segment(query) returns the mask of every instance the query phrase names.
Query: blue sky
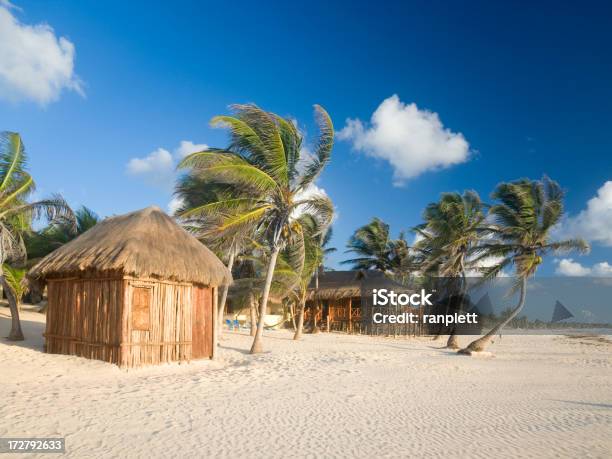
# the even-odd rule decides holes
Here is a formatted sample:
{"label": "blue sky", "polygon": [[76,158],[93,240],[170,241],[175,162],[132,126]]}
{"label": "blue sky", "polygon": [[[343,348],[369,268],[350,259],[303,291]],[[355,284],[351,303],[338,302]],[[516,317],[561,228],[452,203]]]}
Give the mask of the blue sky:
{"label": "blue sky", "polygon": [[[567,191],[568,219],[560,234],[581,233],[594,244],[589,256],[572,255],[546,261],[543,274],[612,274],[612,181],[612,136],[612,10],[605,3],[513,2],[307,2],[176,2],[14,1],[14,8],[0,0],[0,42],[9,35],[13,47],[25,46],[32,55],[17,75],[6,77],[7,58],[0,65],[0,129],[21,132],[40,197],[59,191],[74,205],[86,204],[105,217],[154,204],[166,209],[171,199],[172,175],[169,168],[130,174],[129,161],[149,158],[173,165],[183,140],[199,145],[225,146],[224,132],[208,128],[210,117],[227,112],[230,103],[252,102],[279,114],[296,118],[310,140],[314,135],[312,104],[319,103],[327,109],[340,132],[348,119],[359,120],[363,131],[336,142],[331,163],[318,182],[338,207],[334,243],[340,250],[329,263],[338,268],[346,241],[355,228],[377,215],[390,224],[394,234],[419,223],[422,209],[443,191],[477,190],[485,199],[498,182],[525,177],[538,178],[545,174],[559,181]],[[406,148],[406,132],[421,126],[428,130],[421,142]],[[424,159],[426,164],[398,181],[398,169]],[[458,147],[455,160],[447,158],[452,141],[463,138],[466,148]],[[0,56],[11,51],[0,44]],[[378,121],[370,121],[378,109]]]}

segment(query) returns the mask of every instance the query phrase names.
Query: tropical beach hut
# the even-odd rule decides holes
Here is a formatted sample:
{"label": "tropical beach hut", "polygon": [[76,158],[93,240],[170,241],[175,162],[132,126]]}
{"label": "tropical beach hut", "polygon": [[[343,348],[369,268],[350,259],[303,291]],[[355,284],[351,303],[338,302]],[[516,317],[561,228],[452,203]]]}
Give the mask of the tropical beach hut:
{"label": "tropical beach hut", "polygon": [[217,288],[231,282],[231,273],[211,251],[157,207],[149,207],[142,210],[106,219],[75,239],[45,257],[29,271],[30,279],[47,285],[48,300],[45,339],[46,352],[73,355],[110,362],[126,368],[175,361],[212,358],[216,347]]}
{"label": "tropical beach hut", "polygon": [[322,271],[311,281],[308,291],[308,297],[305,321],[320,324],[330,331],[341,331],[350,333],[381,334],[419,335],[423,333],[422,327],[408,324],[393,326],[386,325],[382,326],[373,323],[372,319],[374,312],[392,313],[411,312],[420,316],[423,312],[423,308],[398,307],[391,310],[391,306],[377,307],[372,304],[372,294],[375,289],[383,289],[392,290],[398,293],[412,293],[412,290],[392,280],[382,272],[373,270],[352,270],[348,271]]}

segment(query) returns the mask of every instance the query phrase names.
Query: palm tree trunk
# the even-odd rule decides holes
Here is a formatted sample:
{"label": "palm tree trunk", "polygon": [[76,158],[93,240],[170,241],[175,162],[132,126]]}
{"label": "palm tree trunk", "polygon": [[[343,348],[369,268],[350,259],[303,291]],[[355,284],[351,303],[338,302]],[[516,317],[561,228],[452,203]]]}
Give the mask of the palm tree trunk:
{"label": "palm tree trunk", "polygon": [[305,303],[305,299],[302,299],[300,303],[299,309],[299,313],[296,331],[294,335],[293,340],[297,340],[301,339],[303,330],[304,316]]}
{"label": "palm tree trunk", "polygon": [[[467,283],[463,258],[462,258],[460,263],[461,269],[462,284],[460,294],[460,299],[459,312],[463,312],[464,308],[465,297],[467,292]],[[457,335],[457,326],[456,324],[452,327],[447,343],[446,348],[452,349],[456,350],[460,348]]]}
{"label": "palm tree trunk", "polygon": [[294,332],[297,331],[297,326],[295,318],[296,311],[294,302],[290,302],[290,311],[292,324]]}
{"label": "palm tree trunk", "polygon": [[447,342],[446,347],[446,348],[455,350],[460,348],[457,335],[456,332],[456,327],[455,325],[452,329]]}
{"label": "palm tree trunk", "polygon": [[[437,331],[432,340],[432,341],[436,341],[440,339],[442,335],[443,328],[444,328],[443,324],[439,324],[437,330]],[[445,311],[445,315],[449,313],[450,307],[450,295],[448,295],[448,299],[447,299]]]}
{"label": "palm tree trunk", "polygon": [[265,322],[265,318],[267,311],[267,304],[272,282],[277,259],[280,249],[280,245],[277,244],[272,251],[269,263],[262,297],[260,307],[260,311],[257,329],[251,349],[249,353],[254,354],[263,352],[262,341],[263,333]]}
{"label": "palm tree trunk", "polygon": [[477,352],[484,351],[490,343],[495,335],[499,333],[505,326],[515,318],[522,309],[524,305],[526,296],[526,288],[527,280],[525,276],[521,280],[520,295],[518,304],[508,317],[498,324],[485,335],[469,344],[466,348],[459,351],[461,353],[469,354],[471,352]]}
{"label": "palm tree trunk", "polygon": [[317,317],[319,310],[318,304],[317,303],[315,299],[315,305],[313,308],[313,328],[311,333],[316,334],[320,332],[320,330],[317,323]]}
{"label": "palm tree trunk", "polygon": [[320,332],[317,323],[317,317],[319,309],[319,303],[317,298],[318,296],[319,276],[318,269],[315,272],[315,298],[313,302],[313,327],[311,333],[315,334]]}
{"label": "palm tree trunk", "polygon": [[[221,297],[218,308],[218,312],[219,328],[221,334],[223,330],[224,318],[224,314],[225,306],[227,299],[229,289],[229,285],[224,285],[222,288]],[[230,272],[232,271],[235,258],[235,250],[232,245],[232,247],[230,250],[230,254],[227,266],[227,268]]]}
{"label": "palm tree trunk", "polygon": [[256,333],[257,313],[256,308],[256,304],[252,297],[250,299],[250,335],[255,337]]}
{"label": "palm tree trunk", "polygon": [[0,282],[3,289],[6,293],[9,305],[11,316],[11,329],[8,337],[6,338],[12,341],[22,341],[25,339],[22,330],[20,322],[19,312],[19,308],[17,303],[16,298],[9,286],[3,274],[0,274]]}

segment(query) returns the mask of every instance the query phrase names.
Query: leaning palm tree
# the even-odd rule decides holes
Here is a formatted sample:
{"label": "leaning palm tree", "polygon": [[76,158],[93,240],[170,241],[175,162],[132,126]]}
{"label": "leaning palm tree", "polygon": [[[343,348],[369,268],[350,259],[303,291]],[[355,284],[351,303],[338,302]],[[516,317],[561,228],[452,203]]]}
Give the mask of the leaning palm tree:
{"label": "leaning palm tree", "polygon": [[[253,305],[260,301],[263,292],[269,259],[269,250],[264,246],[254,241],[237,258],[234,273],[235,277],[229,293],[234,308],[243,309],[249,308],[251,315],[251,333],[254,337],[257,329],[252,325],[257,321],[252,319],[257,315]],[[270,289],[270,295],[278,299],[287,299],[294,296],[295,290],[300,281],[300,273],[304,270],[305,255],[302,250],[306,245],[305,241],[297,244],[289,243],[281,252],[278,257]]]}
{"label": "leaning palm tree", "polygon": [[1,267],[8,260],[20,262],[26,257],[23,235],[29,230],[32,221],[44,215],[51,221],[60,218],[73,221],[73,213],[62,197],[56,195],[48,199],[35,202],[27,202],[28,195],[35,189],[33,178],[26,172],[26,152],[19,134],[12,132],[1,132],[0,137],[0,282],[7,295],[12,318],[11,330],[8,338],[12,340],[24,340],[16,299],[12,292]]}
{"label": "leaning palm tree", "polygon": [[179,165],[202,179],[216,184],[221,188],[213,200],[191,210],[190,215],[212,219],[214,227],[210,230],[212,234],[230,239],[234,236],[246,232],[261,234],[269,250],[270,254],[261,301],[257,330],[250,353],[262,352],[262,339],[269,294],[279,253],[291,241],[303,240],[303,229],[296,217],[300,214],[310,213],[327,225],[333,216],[333,206],[330,200],[322,194],[306,192],[329,161],[333,145],[333,126],[329,116],[321,106],[315,106],[316,119],[320,132],[312,157],[302,149],[303,136],[296,127],[293,121],[265,111],[254,105],[233,105],[234,116],[218,116],[212,119],[212,125],[230,128],[230,145],[225,149],[211,149],[189,155]]}
{"label": "leaning palm tree", "polygon": [[489,268],[481,269],[485,279],[492,279],[501,273],[505,268],[514,267],[516,282],[510,292],[519,292],[518,302],[509,315],[490,330],[487,334],[471,343],[459,352],[468,353],[482,351],[489,345],[493,337],[518,315],[525,303],[528,279],[535,274],[545,255],[554,252],[565,252],[575,250],[588,253],[589,246],[583,239],[575,239],[559,241],[551,241],[551,229],[560,222],[564,212],[563,203],[564,194],[557,182],[545,177],[540,180],[534,181],[526,179],[498,185],[491,197],[499,202],[490,208],[489,215],[496,225],[493,230],[494,240],[482,243],[474,249],[476,262],[490,257],[499,258],[500,262]]}
{"label": "leaning palm tree", "polygon": [[[242,251],[251,245],[256,238],[248,226],[243,227],[241,231],[237,231],[226,237],[217,233],[214,229],[221,224],[221,215],[214,216],[207,214],[203,215],[199,210],[203,206],[221,200],[227,189],[226,185],[209,181],[199,176],[196,170],[178,177],[175,194],[182,204],[177,210],[175,214],[182,222],[185,228],[216,253],[226,264],[227,269],[232,272],[236,259]],[[221,296],[219,300],[217,317],[219,321],[219,330],[223,330],[223,324],[227,299],[230,286],[226,285],[221,288]]]}
{"label": "leaning palm tree", "polygon": [[322,264],[326,253],[330,253],[334,249],[324,247],[329,243],[331,236],[329,236],[331,228],[327,231],[319,226],[320,223],[310,215],[305,215],[301,217],[300,222],[305,233],[304,244],[304,263],[294,293],[297,305],[297,309],[298,319],[293,340],[299,340],[302,336],[304,321],[304,313],[308,290],[313,275],[317,276],[317,271]]}
{"label": "leaning palm tree", "polygon": [[[423,216],[425,222],[415,230],[424,237],[421,241],[421,247],[425,249],[427,256],[423,267],[425,271],[437,270],[437,275],[449,279],[448,285],[453,289],[458,283],[460,304],[464,301],[467,285],[466,272],[472,263],[468,255],[478,246],[486,232],[484,206],[478,195],[475,191],[465,191],[462,195],[458,193],[443,193],[439,201],[428,205],[425,210]],[[447,347],[455,349],[459,348],[454,326],[447,341]],[[457,295],[449,291],[449,300]],[[459,282],[455,282],[455,278],[459,278]]]}

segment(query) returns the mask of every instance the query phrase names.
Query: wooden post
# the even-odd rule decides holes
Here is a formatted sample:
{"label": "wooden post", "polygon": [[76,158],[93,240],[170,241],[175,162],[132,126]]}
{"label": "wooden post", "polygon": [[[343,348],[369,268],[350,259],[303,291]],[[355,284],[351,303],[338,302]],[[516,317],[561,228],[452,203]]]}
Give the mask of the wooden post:
{"label": "wooden post", "polygon": [[130,313],[131,306],[130,301],[130,282],[124,279],[121,281],[123,290],[123,299],[121,313],[120,357],[120,366],[124,368],[128,368],[132,350],[129,345],[131,341],[130,338],[131,334]]}
{"label": "wooden post", "polygon": [[348,314],[348,321],[349,319],[348,329],[349,333],[352,333],[352,299],[353,298],[349,297]]}
{"label": "wooden post", "polygon": [[217,351],[218,341],[219,324],[218,319],[218,287],[212,287],[212,297],[213,303],[212,308],[213,322],[212,327],[213,333],[212,354],[211,359],[216,360],[218,353]]}

